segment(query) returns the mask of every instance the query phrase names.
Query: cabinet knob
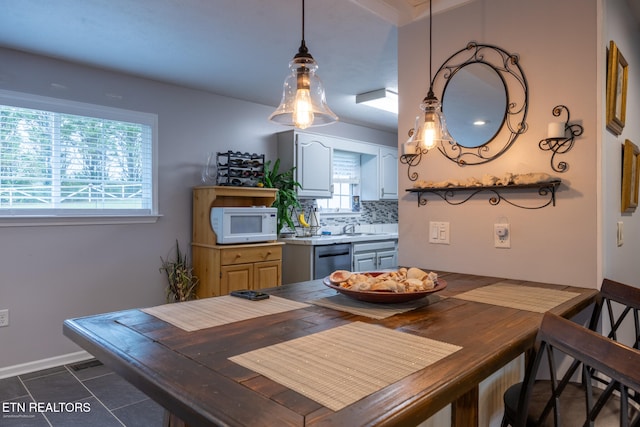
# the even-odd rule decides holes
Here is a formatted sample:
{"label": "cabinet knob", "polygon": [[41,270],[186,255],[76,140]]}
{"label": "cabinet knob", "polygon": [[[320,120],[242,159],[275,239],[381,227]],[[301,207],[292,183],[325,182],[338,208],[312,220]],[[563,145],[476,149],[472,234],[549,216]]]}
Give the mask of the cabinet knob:
{"label": "cabinet knob", "polygon": [[243,255],[240,253],[236,253],[235,256],[235,258],[239,258]]}

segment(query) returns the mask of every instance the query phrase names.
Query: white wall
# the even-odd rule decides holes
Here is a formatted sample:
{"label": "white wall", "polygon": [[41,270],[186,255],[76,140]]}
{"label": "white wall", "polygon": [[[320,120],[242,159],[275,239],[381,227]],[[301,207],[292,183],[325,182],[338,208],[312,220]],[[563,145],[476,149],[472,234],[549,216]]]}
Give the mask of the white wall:
{"label": "white wall", "polygon": [[[598,79],[597,11],[596,2],[541,0],[486,0],[472,3],[434,16],[433,73],[445,59],[471,41],[495,45],[520,56],[520,62],[529,86],[528,129],[503,156],[484,165],[459,167],[433,149],[416,169],[421,179],[438,181],[449,179],[481,178],[484,174],[501,175],[506,172],[545,172],[560,177],[563,182],[556,195],[556,205],[537,210],[518,209],[503,202],[494,207],[487,202],[490,195],[479,195],[462,205],[452,207],[433,195],[426,206],[418,207],[415,194],[407,194],[399,201],[400,264],[421,266],[438,271],[452,271],[596,288],[599,281],[598,232],[598,176],[599,106],[596,94],[601,83]],[[428,18],[401,28],[399,32],[399,90],[400,96],[399,143],[404,142],[406,131],[412,127],[418,105],[428,90]],[[569,107],[572,121],[584,125],[584,134],[578,138],[572,151],[559,157],[570,165],[566,173],[554,173],[550,165],[550,153],[538,149],[538,142],[546,136],[548,122],[559,120],[552,115],[552,109],[559,104]],[[428,221],[450,221],[450,245],[436,245],[427,243]],[[493,224],[504,218],[511,224],[511,249],[495,249],[493,243]],[[404,165],[400,165],[400,188],[411,188]],[[533,205],[539,200],[533,192],[530,198]]]}
{"label": "white wall", "polygon": [[[138,78],[117,74],[0,48],[0,88],[154,113],[159,116],[159,209],[162,216],[156,224],[0,228],[0,308],[10,310],[10,327],[0,329],[0,373],[15,372],[15,367],[37,361],[79,351],[78,347],[62,335],[62,322],[68,318],[163,303],[165,282],[159,270],[161,257],[167,257],[178,239],[183,249],[189,249],[191,230],[191,187],[199,184],[200,172],[209,151],[236,150],[265,153],[268,160],[276,157],[276,133],[286,129],[268,122],[267,118],[274,108]],[[395,145],[397,135],[342,123],[319,129],[318,132],[389,145]],[[66,90],[51,90],[51,83],[67,86]],[[106,97],[106,93],[122,95],[122,100]]]}
{"label": "white wall", "polygon": [[[628,63],[628,82],[626,123],[621,135],[616,136],[604,128],[604,114],[602,118],[602,146],[603,190],[602,195],[604,276],[619,281],[640,286],[640,267],[639,263],[640,245],[640,209],[633,213],[621,214],[620,209],[621,181],[622,170],[621,161],[621,148],[626,138],[640,147],[640,123],[638,119],[640,112],[640,25],[633,17],[626,0],[605,0],[604,5],[605,26],[599,48],[604,61],[610,39],[614,41]],[[616,240],[616,224],[620,220],[624,225],[624,245],[618,248]],[[604,86],[600,94],[604,105],[605,93]]]}

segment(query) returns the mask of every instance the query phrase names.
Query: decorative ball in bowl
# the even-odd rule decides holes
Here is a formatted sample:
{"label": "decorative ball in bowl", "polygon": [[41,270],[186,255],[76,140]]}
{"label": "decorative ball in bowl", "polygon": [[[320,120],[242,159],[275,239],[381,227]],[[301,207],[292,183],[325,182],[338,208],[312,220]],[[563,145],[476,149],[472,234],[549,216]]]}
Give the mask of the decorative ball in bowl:
{"label": "decorative ball in bowl", "polygon": [[420,269],[413,267],[409,268],[402,268],[392,271],[366,272],[351,272],[344,270],[337,270],[322,280],[325,285],[347,296],[361,301],[379,303],[400,303],[419,299],[445,288],[447,284],[445,280],[438,278],[436,273],[432,272],[428,273]]}

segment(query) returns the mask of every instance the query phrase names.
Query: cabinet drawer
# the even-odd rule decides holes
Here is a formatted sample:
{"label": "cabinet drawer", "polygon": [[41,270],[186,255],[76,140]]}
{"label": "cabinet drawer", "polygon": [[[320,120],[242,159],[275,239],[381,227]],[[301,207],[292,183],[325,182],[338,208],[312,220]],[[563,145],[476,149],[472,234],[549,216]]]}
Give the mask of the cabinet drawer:
{"label": "cabinet drawer", "polygon": [[221,251],[221,265],[227,265],[249,263],[268,261],[282,260],[282,248],[279,246],[273,246],[249,248],[248,247],[223,249]]}
{"label": "cabinet drawer", "polygon": [[368,252],[372,251],[387,250],[396,250],[396,246],[397,242],[396,240],[388,240],[384,241],[378,241],[363,243],[353,243],[353,253]]}

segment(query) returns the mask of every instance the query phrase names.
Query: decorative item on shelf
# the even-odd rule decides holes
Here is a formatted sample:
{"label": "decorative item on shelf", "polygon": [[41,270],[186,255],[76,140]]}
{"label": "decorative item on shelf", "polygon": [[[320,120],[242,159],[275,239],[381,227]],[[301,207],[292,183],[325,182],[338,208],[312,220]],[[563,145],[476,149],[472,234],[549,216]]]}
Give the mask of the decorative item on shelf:
{"label": "decorative item on shelf", "polygon": [[551,162],[552,169],[557,172],[565,172],[569,166],[563,160],[554,165],[554,159],[557,154],[564,154],[571,150],[574,144],[575,137],[582,135],[584,128],[578,124],[570,124],[570,113],[567,107],[563,105],[559,105],[553,108],[553,115],[558,118],[562,113],[562,111],[566,111],[567,117],[566,122],[551,122],[548,126],[548,133],[547,137],[539,142],[539,148],[544,151],[552,151]]}
{"label": "decorative item on shelf", "polygon": [[201,181],[203,185],[211,185],[216,183],[217,179],[216,164],[213,162],[216,161],[215,154],[212,152],[208,152],[206,162],[204,165],[201,174]]}
{"label": "decorative item on shelf", "polygon": [[264,176],[265,154],[234,152],[230,150],[224,153],[217,153],[217,170],[216,179],[217,185],[221,185],[254,187],[258,186]]}
{"label": "decorative item on shelf", "polygon": [[167,302],[180,302],[196,299],[196,291],[199,281],[188,262],[187,255],[180,250],[178,240],[176,240],[176,254],[175,259],[166,258],[166,260],[161,257],[162,264],[160,268],[160,272],[164,272],[167,276],[168,284],[166,298]]}
{"label": "decorative item on shelf", "polygon": [[292,73],[285,79],[281,103],[277,109],[270,115],[269,120],[277,123],[302,129],[313,126],[326,125],[334,122],[339,119],[329,108],[327,104],[323,85],[320,79],[315,73],[318,67],[316,62],[309,52],[306,46],[304,34],[305,26],[305,2],[302,0],[302,39],[298,52],[288,66]]}
{"label": "decorative item on shelf", "polygon": [[[408,192],[417,193],[418,205],[423,207],[428,202],[424,195],[428,193],[436,195],[446,202],[451,205],[460,205],[468,201],[476,195],[483,192],[487,192],[493,195],[489,199],[490,205],[497,205],[502,201],[519,208],[526,209],[539,209],[550,205],[555,206],[555,196],[556,190],[562,181],[544,173],[533,173],[519,174],[507,173],[500,177],[485,175],[482,179],[470,178],[464,183],[457,180],[448,180],[440,182],[432,182],[418,181],[413,188],[405,190]],[[543,203],[531,206],[526,206],[508,199],[503,195],[508,192],[521,193],[528,190],[537,190],[539,196],[547,198]],[[457,194],[463,194],[462,200],[453,200]]]}

